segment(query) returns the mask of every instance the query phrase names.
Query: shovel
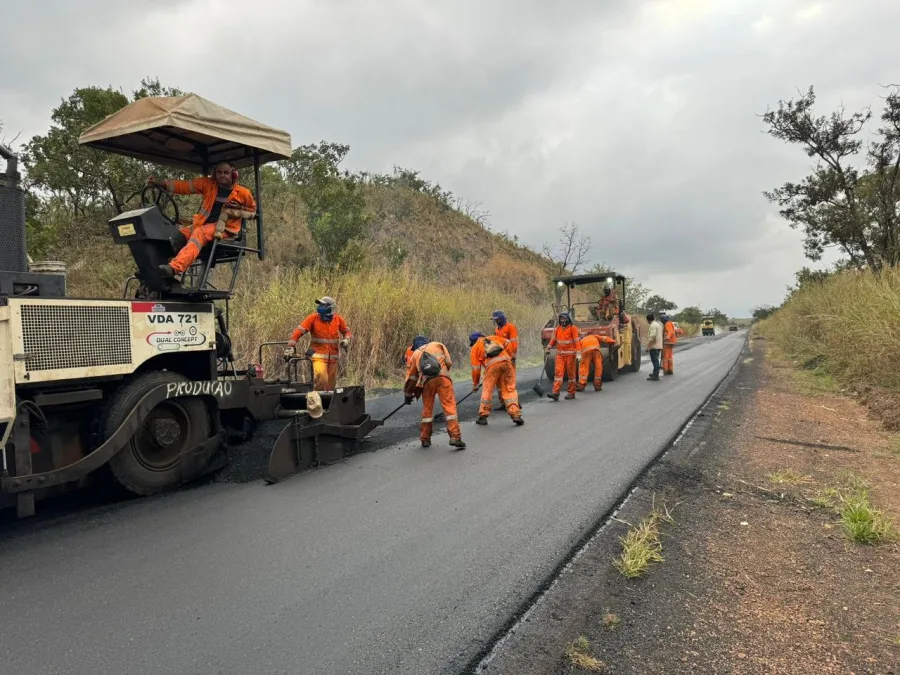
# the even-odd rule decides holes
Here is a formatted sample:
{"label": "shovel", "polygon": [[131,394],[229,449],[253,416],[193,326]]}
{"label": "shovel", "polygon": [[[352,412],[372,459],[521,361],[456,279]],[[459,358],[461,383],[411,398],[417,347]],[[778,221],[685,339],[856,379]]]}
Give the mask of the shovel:
{"label": "shovel", "polygon": [[[457,406],[470,396],[481,388],[481,385],[479,385],[478,388],[474,389],[464,396],[457,401]],[[433,416],[435,421],[442,420],[444,417],[445,413],[442,411]]]}
{"label": "shovel", "polygon": [[545,358],[545,359],[540,375],[538,383],[532,388],[539,398],[543,397],[545,393],[541,385],[546,369],[546,365],[549,358],[549,353]]}

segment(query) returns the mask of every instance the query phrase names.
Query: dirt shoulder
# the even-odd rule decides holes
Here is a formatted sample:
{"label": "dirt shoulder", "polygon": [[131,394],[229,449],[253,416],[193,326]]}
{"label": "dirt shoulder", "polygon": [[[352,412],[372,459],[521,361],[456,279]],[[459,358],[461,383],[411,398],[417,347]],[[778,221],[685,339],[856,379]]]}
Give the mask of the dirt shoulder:
{"label": "dirt shoulder", "polygon": [[[482,673],[512,675],[589,672],[650,674],[659,673],[900,674],[900,542],[891,534],[871,545],[854,540],[879,537],[878,509],[900,526],[900,441],[869,418],[862,404],[828,391],[767,353],[765,340],[753,339],[736,374],[717,394],[678,443],[647,473],[622,509],[501,647]],[[638,578],[626,579],[612,563],[623,551],[620,538],[651,512],[665,503],[673,521],[659,521],[662,562],[655,562]]]}

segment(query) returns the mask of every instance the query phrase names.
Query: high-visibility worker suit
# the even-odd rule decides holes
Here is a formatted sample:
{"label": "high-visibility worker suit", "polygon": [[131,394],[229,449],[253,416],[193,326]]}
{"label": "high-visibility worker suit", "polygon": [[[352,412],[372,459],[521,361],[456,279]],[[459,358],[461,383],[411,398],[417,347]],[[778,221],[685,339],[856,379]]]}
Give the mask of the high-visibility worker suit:
{"label": "high-visibility worker suit", "polygon": [[548,349],[556,346],[557,350],[552,396],[557,399],[561,390],[563,380],[566,375],[568,376],[568,393],[567,398],[574,398],[577,384],[576,359],[579,353],[579,329],[570,322],[566,326],[558,325],[548,345]]}
{"label": "high-visibility worker suit", "polygon": [[[452,380],[449,375],[449,371],[452,367],[452,361],[449,352],[443,343],[432,341],[415,350],[407,370],[407,379],[404,386],[404,393],[408,402],[413,397],[421,396],[423,405],[420,429],[420,440],[425,447],[430,445],[434,419],[434,398],[438,397],[445,416],[448,434],[450,438],[450,444],[459,447],[466,447],[462,441]],[[421,357],[424,350],[435,356],[441,365],[441,374],[433,377],[427,377],[422,374],[420,366]]]}
{"label": "high-visibility worker suit", "polygon": [[411,346],[407,348],[404,357],[404,367],[407,368],[409,367],[414,351]]}
{"label": "high-visibility worker suit", "polygon": [[596,391],[602,390],[603,356],[601,350],[601,344],[616,344],[615,340],[605,335],[586,335],[580,338],[581,354],[581,362],[577,389],[582,392],[586,386],[592,363],[594,367],[593,384]]}
{"label": "high-visibility worker suit", "polygon": [[513,369],[515,369],[518,349],[518,339],[519,337],[517,327],[512,323],[508,321],[501,327],[498,325],[495,330],[495,335],[500,337],[507,341],[505,351],[509,354]]}
{"label": "high-visibility worker suit", "polygon": [[[174,272],[183,274],[198,257],[202,248],[216,237],[218,222],[222,237],[233,238],[240,233],[242,219],[254,214],[257,207],[253,196],[249,189],[235,183],[231,189],[221,188],[213,178],[203,176],[188,180],[164,180],[164,189],[168,192],[180,195],[202,194],[202,205],[193,218],[191,227],[181,228],[181,232],[187,239],[187,243],[169,264]],[[227,210],[227,214],[223,215],[223,210]]]}
{"label": "high-visibility worker suit", "polygon": [[673,350],[674,346],[677,342],[676,330],[672,321],[666,321],[663,330],[662,366],[663,373],[666,375],[674,374],[674,367]]}
{"label": "high-visibility worker suit", "polygon": [[[473,387],[477,388],[481,380],[481,372],[484,368],[484,379],[479,410],[479,418],[487,418],[490,414],[492,406],[491,400],[495,386],[499,391],[499,396],[513,422],[521,419],[521,409],[518,402],[515,371],[512,364],[512,358],[508,350],[510,342],[496,335],[488,338],[481,337],[473,344],[470,353]],[[487,356],[485,339],[500,343],[504,349],[496,356]]]}
{"label": "high-visibility worker suit", "polygon": [[619,314],[619,305],[616,291],[611,289],[609,295],[604,295],[598,302],[598,315],[601,320],[612,320],[613,317]]}
{"label": "high-visibility worker suit", "polygon": [[330,321],[324,321],[318,312],[313,312],[306,317],[294,330],[290,336],[289,347],[294,347],[300,338],[309,333],[310,337],[310,349],[312,353],[308,352],[312,363],[313,373],[313,383],[315,391],[333,391],[336,383],[340,347],[341,343],[352,338],[352,333],[344,318],[340,315],[335,313]]}

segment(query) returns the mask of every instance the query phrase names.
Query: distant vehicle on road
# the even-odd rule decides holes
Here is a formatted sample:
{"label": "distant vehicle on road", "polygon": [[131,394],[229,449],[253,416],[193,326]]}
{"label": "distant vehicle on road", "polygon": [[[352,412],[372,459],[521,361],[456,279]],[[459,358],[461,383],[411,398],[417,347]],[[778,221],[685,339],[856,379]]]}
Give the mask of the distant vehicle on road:
{"label": "distant vehicle on road", "polygon": [[739,330],[739,327],[735,324],[731,324],[728,329],[731,332],[735,332]]}
{"label": "distant vehicle on road", "polygon": [[714,322],[712,317],[704,317],[701,324],[701,331],[703,336],[711,336],[715,335],[715,331]]}

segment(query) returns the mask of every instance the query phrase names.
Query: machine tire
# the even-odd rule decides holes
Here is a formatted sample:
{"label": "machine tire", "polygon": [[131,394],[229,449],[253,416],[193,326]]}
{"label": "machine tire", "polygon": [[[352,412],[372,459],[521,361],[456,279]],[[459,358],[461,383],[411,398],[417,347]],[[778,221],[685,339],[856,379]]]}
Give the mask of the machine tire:
{"label": "machine tire", "polygon": [[634,331],[632,341],[632,362],[628,368],[630,372],[639,372],[641,366],[642,346],[638,338],[637,331]]}
{"label": "machine tire", "polygon": [[617,352],[610,351],[607,356],[604,363],[602,380],[610,382],[615,381],[619,373]]}
{"label": "machine tire", "polygon": [[[177,487],[185,481],[181,469],[181,453],[198,445],[211,436],[211,425],[208,408],[203,399],[198,397],[171,398],[156,406],[142,427],[122,450],[109,461],[109,468],[116,481],[128,491],[143,496],[161,493]],[[187,381],[186,377],[170,371],[155,371],[140,375],[117,390],[114,394],[103,420],[104,438],[108,438],[143,397],[155,387],[173,382]],[[171,444],[172,448],[155,457],[149,451],[148,442],[159,444],[159,437],[150,437],[148,428],[157,414],[166,416],[177,425],[179,438]],[[206,461],[216,452],[212,449]]]}
{"label": "machine tire", "polygon": [[551,352],[550,356],[546,359],[544,369],[546,378],[552,383],[554,379],[555,375],[555,368],[556,356],[555,352]]}

